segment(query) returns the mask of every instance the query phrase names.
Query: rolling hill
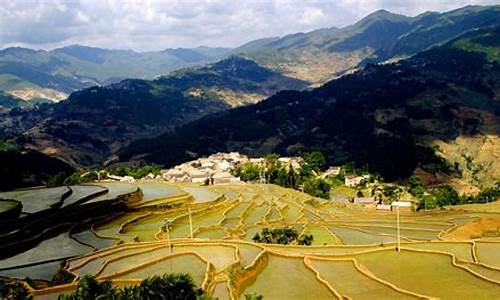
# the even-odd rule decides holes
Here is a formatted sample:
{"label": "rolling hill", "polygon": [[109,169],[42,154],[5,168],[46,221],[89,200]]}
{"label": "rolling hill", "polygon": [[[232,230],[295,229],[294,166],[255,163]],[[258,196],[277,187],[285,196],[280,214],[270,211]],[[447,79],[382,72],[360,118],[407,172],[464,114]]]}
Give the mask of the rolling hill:
{"label": "rolling hill", "polygon": [[356,68],[369,62],[373,63],[399,59],[413,55],[435,45],[443,43],[471,30],[499,24],[500,14],[500,6],[469,6],[460,9],[443,13],[429,12],[413,17],[409,17],[388,12],[384,10],[377,11],[369,15],[352,25],[341,28],[336,27],[321,29],[306,33],[297,33],[278,38],[270,38],[253,41],[234,49],[232,53],[243,54],[266,66],[280,71],[289,76],[313,82],[322,82]]}
{"label": "rolling hill", "polygon": [[17,142],[28,147],[63,159],[75,165],[95,165],[107,160],[116,150],[139,138],[152,137],[205,115],[238,106],[256,102],[277,92],[282,89],[303,89],[308,83],[281,75],[274,71],[262,67],[252,61],[237,57],[232,57],[203,67],[180,70],[168,76],[161,77],[153,81],[132,79],[101,87],[93,87],[72,93],[67,100],[51,105],[44,105],[35,110],[27,111],[17,109],[3,115],[0,125],[4,136],[18,136]]}
{"label": "rolling hill", "polygon": [[14,47],[0,50],[0,89],[25,100],[36,99],[46,99],[56,101],[64,100],[67,95],[73,91],[95,85],[103,85],[118,82],[127,78],[150,79],[179,68],[212,62],[222,58],[229,49],[201,47],[192,49],[182,48],[150,52],[137,52],[129,50],[115,50],[73,45],[48,51]]}
{"label": "rolling hill", "polygon": [[353,161],[359,166],[368,165],[371,170],[390,180],[407,177],[417,170],[436,177],[442,181],[464,180],[473,184],[492,184],[500,178],[499,166],[500,143],[498,139],[500,119],[500,68],[498,57],[500,34],[499,26],[467,33],[445,44],[396,63],[380,65],[370,65],[354,74],[341,77],[311,91],[287,91],[281,92],[259,103],[208,116],[184,126],[173,132],[155,138],[135,142],[120,152],[120,160],[126,161],[135,159],[171,165],[210,153],[221,151],[239,151],[253,155],[259,155],[274,152],[290,155],[315,149],[323,151],[329,163],[335,164]]}

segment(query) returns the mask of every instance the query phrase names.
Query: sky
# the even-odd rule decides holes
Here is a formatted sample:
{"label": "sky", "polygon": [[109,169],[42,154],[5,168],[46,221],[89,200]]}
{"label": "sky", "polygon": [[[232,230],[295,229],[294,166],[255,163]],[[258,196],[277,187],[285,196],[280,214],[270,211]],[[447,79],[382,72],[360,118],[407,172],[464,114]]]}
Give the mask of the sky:
{"label": "sky", "polygon": [[320,1],[296,0],[211,0],[204,1],[178,0],[7,0],[1,0],[0,11],[0,48],[19,46],[37,49],[50,49],[67,45],[78,44],[117,49],[132,49],[138,51],[149,51],[169,48],[205,46],[218,47],[236,47],[246,42],[263,37],[280,36],[292,33],[310,31],[315,29],[335,26],[340,27],[352,24],[375,10],[382,9],[410,16],[414,16],[426,11],[447,11],[467,5],[483,5],[500,4],[500,0],[327,0]]}

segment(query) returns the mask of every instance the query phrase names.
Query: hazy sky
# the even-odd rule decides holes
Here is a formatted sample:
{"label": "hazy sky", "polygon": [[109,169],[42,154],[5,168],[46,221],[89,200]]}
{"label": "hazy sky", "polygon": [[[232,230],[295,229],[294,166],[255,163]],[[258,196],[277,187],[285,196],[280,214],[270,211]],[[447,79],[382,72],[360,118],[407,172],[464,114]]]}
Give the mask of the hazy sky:
{"label": "hazy sky", "polygon": [[472,4],[482,5],[499,4],[500,0],[334,0],[327,1],[289,0],[212,0],[202,1],[180,0],[65,0],[0,0],[0,48],[11,46],[20,46],[49,49],[70,44],[80,44],[111,48],[143,50],[155,50],[178,47],[195,47],[199,45],[233,47],[254,39],[272,36],[281,36],[289,33],[302,32],[325,27],[349,25],[377,9],[384,9],[394,12],[413,16],[428,10],[444,11]]}

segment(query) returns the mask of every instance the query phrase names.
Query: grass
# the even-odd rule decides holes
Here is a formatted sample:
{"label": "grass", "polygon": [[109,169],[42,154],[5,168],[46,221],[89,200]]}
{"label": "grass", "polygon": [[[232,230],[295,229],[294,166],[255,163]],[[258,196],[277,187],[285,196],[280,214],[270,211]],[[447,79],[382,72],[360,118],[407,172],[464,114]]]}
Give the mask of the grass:
{"label": "grass", "polygon": [[330,283],[340,294],[351,299],[411,299],[415,297],[397,291],[365,275],[357,270],[352,260],[340,260],[336,261],[330,260],[312,259],[311,262],[312,266],[320,273],[320,276]]}
{"label": "grass", "polygon": [[[267,266],[259,273],[255,280],[244,290],[243,294],[254,293],[261,294],[264,299],[329,299],[333,298],[333,294],[328,289],[328,288],[317,280],[314,273],[305,266],[302,259],[286,258],[273,255],[269,255]],[[244,299],[242,296],[240,299]]]}
{"label": "grass", "polygon": [[429,253],[416,253],[402,250],[399,254],[395,251],[390,250],[367,254],[356,255],[356,258],[361,265],[366,268],[376,276],[382,279],[392,283],[403,289],[432,297],[438,297],[444,299],[490,299],[497,298],[500,292],[500,285],[483,280],[460,268],[454,267],[449,256]]}
{"label": "grass", "polygon": [[406,244],[402,245],[402,247],[415,249],[419,249],[437,251],[446,252],[454,254],[456,258],[462,261],[471,262],[475,261],[472,255],[472,245],[469,243],[463,242],[465,243],[449,242],[435,242],[431,243],[418,243]]}

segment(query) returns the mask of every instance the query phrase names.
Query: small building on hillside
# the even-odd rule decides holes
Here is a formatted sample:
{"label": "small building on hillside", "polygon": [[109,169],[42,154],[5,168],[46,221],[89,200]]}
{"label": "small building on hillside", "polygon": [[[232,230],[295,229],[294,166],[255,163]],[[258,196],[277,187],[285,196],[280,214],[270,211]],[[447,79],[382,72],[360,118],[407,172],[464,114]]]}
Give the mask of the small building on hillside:
{"label": "small building on hillside", "polygon": [[108,174],[108,176],[107,176],[109,179],[121,182],[131,183],[135,182],[135,179],[133,177],[129,176],[119,176]]}
{"label": "small building on hillside", "polygon": [[345,178],[345,182],[344,182],[346,186],[350,187],[354,187],[360,184],[365,178],[364,178],[361,176],[346,176]]}
{"label": "small building on hillside", "polygon": [[392,206],[389,204],[377,204],[376,206],[376,210],[386,211],[390,211],[392,210]]}
{"label": "small building on hillside", "polygon": [[394,212],[398,207],[400,211],[404,211],[409,212],[414,211],[415,208],[413,203],[408,201],[393,201],[391,204],[391,208]]}
{"label": "small building on hillside", "polygon": [[360,205],[364,207],[371,208],[375,208],[377,204],[377,202],[374,197],[356,197],[353,199],[353,203],[356,204]]}
{"label": "small building on hillside", "polygon": [[191,171],[189,175],[190,175],[191,181],[193,183],[204,183],[208,180],[210,180],[209,175],[205,172],[197,170],[192,170],[194,171]]}
{"label": "small building on hillside", "polygon": [[173,168],[175,169],[169,169],[165,171],[162,171],[162,177],[164,180],[171,181],[176,181],[174,182],[182,181],[183,178],[186,177],[185,171],[184,173],[183,171]]}
{"label": "small building on hillside", "polygon": [[234,183],[238,183],[240,182],[240,178],[234,176],[228,172],[217,172],[219,173],[215,173],[212,178],[213,180],[213,184],[223,184]]}
{"label": "small building on hillside", "polygon": [[339,166],[330,166],[325,172],[325,176],[337,176],[339,175],[341,171],[341,167]]}

